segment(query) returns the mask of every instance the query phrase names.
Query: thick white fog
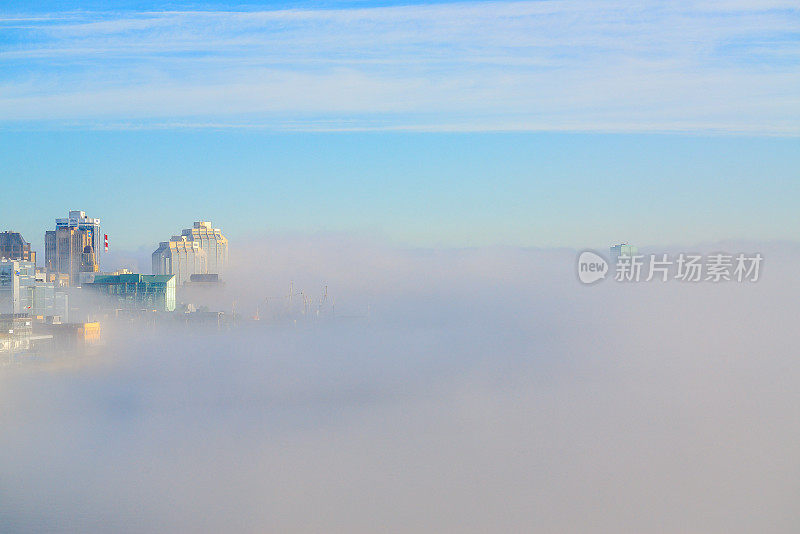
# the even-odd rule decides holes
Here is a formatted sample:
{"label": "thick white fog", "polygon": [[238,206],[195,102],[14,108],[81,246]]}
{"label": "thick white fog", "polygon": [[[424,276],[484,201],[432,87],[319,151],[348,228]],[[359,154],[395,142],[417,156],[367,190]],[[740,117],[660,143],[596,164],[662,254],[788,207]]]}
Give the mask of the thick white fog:
{"label": "thick white fog", "polygon": [[109,331],[102,358],[51,365],[23,365],[0,368],[0,530],[7,532],[373,532],[710,533],[795,532],[800,522],[800,372],[798,319],[800,248],[790,245],[723,244],[728,252],[762,252],[765,259],[758,283],[657,283],[580,285],[575,274],[576,251],[500,248],[422,251],[348,238],[269,238],[249,253],[231,243],[233,269],[217,306],[250,316],[266,296],[283,294],[290,281],[316,295],[327,285],[341,319],[298,327],[251,325],[220,333],[169,327]]}

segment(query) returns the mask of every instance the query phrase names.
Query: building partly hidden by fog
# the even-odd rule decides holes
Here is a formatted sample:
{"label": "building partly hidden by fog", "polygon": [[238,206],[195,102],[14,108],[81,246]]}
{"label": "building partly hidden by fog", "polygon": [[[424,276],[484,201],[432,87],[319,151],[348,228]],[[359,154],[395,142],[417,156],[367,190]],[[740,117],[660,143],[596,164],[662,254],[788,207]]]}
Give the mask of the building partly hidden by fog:
{"label": "building partly hidden by fog", "polygon": [[71,286],[80,283],[80,272],[98,272],[100,264],[100,252],[103,246],[99,218],[87,217],[84,211],[69,211],[69,217],[56,219],[56,229],[45,232],[45,268],[49,274],[68,274]]}
{"label": "building partly hidden by fog", "polygon": [[228,261],[228,241],[222,234],[220,228],[213,228],[211,222],[201,221],[194,223],[192,228],[182,230],[181,235],[173,236],[166,242],[161,242],[158,248],[152,255],[152,270],[155,275],[175,275],[177,285],[183,285],[191,280],[192,275],[223,275]]}
{"label": "building partly hidden by fog", "polygon": [[638,247],[625,243],[619,243],[621,244],[614,245],[610,247],[610,252],[612,263],[617,263],[620,257],[630,257],[638,255]]}
{"label": "building partly hidden by fog", "polygon": [[54,283],[46,281],[44,273],[37,273],[35,264],[31,262],[0,259],[0,313],[7,314],[27,314],[33,317],[39,317],[43,319],[48,316],[68,317],[68,297],[66,293],[55,291]]}
{"label": "building partly hidden by fog", "polygon": [[165,312],[174,311],[176,306],[176,277],[172,275],[146,275],[131,273],[124,274],[94,275],[92,283],[86,283],[83,287],[104,296],[114,302],[114,305],[122,309],[133,310],[153,310]]}

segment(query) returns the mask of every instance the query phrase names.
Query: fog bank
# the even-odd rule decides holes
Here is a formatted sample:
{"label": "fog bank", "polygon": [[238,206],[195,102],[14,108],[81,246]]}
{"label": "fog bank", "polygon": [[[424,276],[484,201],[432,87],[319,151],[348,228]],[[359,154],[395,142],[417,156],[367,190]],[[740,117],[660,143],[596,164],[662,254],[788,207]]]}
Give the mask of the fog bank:
{"label": "fog bank", "polygon": [[500,248],[457,250],[414,250],[342,238],[334,240],[268,238],[247,255],[238,251],[220,305],[248,314],[267,296],[284,294],[289,280],[311,292],[329,286],[340,320],[274,329],[255,324],[220,333],[159,327],[149,331],[113,331],[100,364],[58,369],[23,366],[0,370],[0,520],[3,531],[106,532],[490,532],[707,533],[794,532],[799,521],[800,364],[797,359],[798,248],[778,246],[766,251],[762,277],[757,283],[657,283],[580,285],[575,274],[576,251]]}

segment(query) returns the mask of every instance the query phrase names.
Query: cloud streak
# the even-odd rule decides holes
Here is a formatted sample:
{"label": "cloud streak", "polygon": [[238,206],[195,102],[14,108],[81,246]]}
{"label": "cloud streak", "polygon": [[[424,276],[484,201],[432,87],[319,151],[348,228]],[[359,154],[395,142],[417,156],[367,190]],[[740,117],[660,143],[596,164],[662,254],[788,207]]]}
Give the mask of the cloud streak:
{"label": "cloud streak", "polygon": [[6,37],[0,56],[0,117],[6,125],[55,123],[105,127],[224,124],[282,129],[317,129],[671,131],[707,131],[789,135],[800,134],[800,108],[795,91],[800,82],[800,29],[796,8],[787,3],[701,2],[677,5],[650,2],[631,4],[579,1],[487,2],[365,8],[297,9],[254,12],[225,11],[58,13],[21,21],[19,16],[0,20]]}

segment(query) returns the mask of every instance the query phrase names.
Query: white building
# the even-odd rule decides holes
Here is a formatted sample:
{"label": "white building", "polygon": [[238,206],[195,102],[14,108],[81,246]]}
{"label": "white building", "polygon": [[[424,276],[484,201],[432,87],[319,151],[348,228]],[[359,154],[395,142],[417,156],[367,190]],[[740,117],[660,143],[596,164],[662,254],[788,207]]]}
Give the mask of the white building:
{"label": "white building", "polygon": [[211,222],[200,221],[194,223],[192,228],[182,230],[181,235],[172,237],[169,242],[161,242],[158,249],[152,254],[152,268],[154,274],[165,275],[171,274],[176,276],[176,285],[181,286],[188,281],[193,274],[213,274],[222,275],[227,267],[228,257],[228,241],[222,234],[220,228],[213,228]]}
{"label": "white building", "polygon": [[152,253],[152,266],[153,274],[160,275],[175,275],[175,281],[178,286],[182,285],[189,280],[192,274],[204,274],[208,272],[206,251],[201,248],[199,241],[192,241],[182,234],[181,236],[172,236],[169,242],[161,242],[158,249]]}
{"label": "white building", "polygon": [[193,223],[193,228],[182,230],[182,236],[184,236],[190,241],[199,243],[201,249],[205,250],[207,261],[207,271],[198,274],[223,274],[228,260],[228,241],[222,234],[220,228],[213,228],[211,222],[203,221]]}
{"label": "white building", "polygon": [[36,271],[34,262],[0,260],[0,313],[11,314],[17,314],[24,313],[34,317],[58,315],[64,317],[68,314],[68,303],[67,294],[56,291],[53,283],[44,281]]}

